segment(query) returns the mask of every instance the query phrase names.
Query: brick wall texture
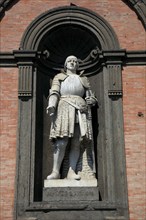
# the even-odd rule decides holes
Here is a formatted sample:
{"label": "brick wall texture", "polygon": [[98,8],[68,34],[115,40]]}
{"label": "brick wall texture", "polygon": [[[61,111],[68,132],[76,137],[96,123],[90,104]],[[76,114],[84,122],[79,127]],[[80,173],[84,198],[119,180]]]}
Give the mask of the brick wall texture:
{"label": "brick wall texture", "polygon": [[[145,66],[133,66],[131,67],[124,67],[122,72],[123,86],[123,101],[125,144],[126,156],[127,178],[130,220],[146,220],[146,138],[145,134],[146,130],[146,70]],[[1,208],[0,215],[0,220],[13,220],[14,198],[16,167],[16,152],[17,132],[18,110],[18,100],[17,96],[18,80],[18,68],[0,68],[0,126],[1,130],[0,151],[0,194],[0,204]],[[117,35],[122,49],[131,50],[146,50],[146,34],[142,24],[133,10],[132,10],[121,0],[72,0],[72,3],[82,7],[87,8],[97,13],[101,16],[106,19],[113,28]],[[1,51],[7,51],[18,50],[22,36],[28,26],[37,16],[46,11],[55,7],[70,5],[70,0],[24,0],[18,1],[14,1],[13,5],[6,11],[0,25],[1,38],[0,39],[0,45]]]}

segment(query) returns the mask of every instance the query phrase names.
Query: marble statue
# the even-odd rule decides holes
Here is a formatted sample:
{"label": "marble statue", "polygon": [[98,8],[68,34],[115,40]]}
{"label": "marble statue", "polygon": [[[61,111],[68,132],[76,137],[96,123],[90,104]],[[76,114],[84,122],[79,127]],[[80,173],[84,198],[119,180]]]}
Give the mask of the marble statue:
{"label": "marble statue", "polygon": [[92,133],[91,122],[88,116],[91,107],[97,103],[97,99],[93,94],[91,90],[89,81],[82,73],[78,74],[78,70],[79,64],[78,59],[72,55],[67,57],[64,65],[64,72],[59,73],[54,77],[50,91],[48,104],[47,111],[51,118],[50,138],[54,145],[53,162],[53,166],[52,173],[46,177],[48,180],[60,178],[60,168],[65,155],[66,148],[69,142],[70,143],[69,158],[69,167],[67,175],[67,179],[71,179],[80,180],[81,176],[77,172],[77,164],[79,160],[81,149],[81,142],[88,143],[88,140],[92,140]]}

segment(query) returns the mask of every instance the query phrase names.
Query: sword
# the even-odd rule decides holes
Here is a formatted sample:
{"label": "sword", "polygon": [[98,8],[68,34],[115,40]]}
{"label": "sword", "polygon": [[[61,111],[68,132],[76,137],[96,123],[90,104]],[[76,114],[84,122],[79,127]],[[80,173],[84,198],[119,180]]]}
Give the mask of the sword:
{"label": "sword", "polygon": [[[91,149],[92,153],[93,167],[93,172],[96,173],[95,159],[94,148],[94,142],[93,135],[92,120],[92,115],[91,108],[93,104],[88,104],[88,103],[87,101],[88,109],[88,117],[87,115],[88,119],[88,124],[91,134]],[[92,95],[93,98],[92,92],[88,90],[87,89],[86,96],[86,100],[87,100],[89,96],[89,100]],[[97,101],[96,97],[95,100]]]}

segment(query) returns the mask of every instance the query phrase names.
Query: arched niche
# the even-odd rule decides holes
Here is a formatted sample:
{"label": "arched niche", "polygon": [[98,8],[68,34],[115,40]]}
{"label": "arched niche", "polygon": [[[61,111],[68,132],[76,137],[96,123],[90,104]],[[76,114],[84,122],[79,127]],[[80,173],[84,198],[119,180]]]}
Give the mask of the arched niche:
{"label": "arched niche", "polygon": [[59,28],[62,25],[67,25],[65,24],[74,25],[78,25],[83,28],[84,27],[88,29],[91,33],[95,35],[101,44],[103,50],[109,49],[119,49],[119,45],[118,40],[114,32],[114,31],[107,21],[100,16],[91,11],[84,8],[78,7],[73,7],[67,6],[65,7],[59,7],[48,11],[42,14],[35,19],[28,27],[23,36],[21,43],[21,48],[31,50],[37,50],[41,41],[46,34],[47,34],[53,29],[57,27]]}
{"label": "arched niche", "polygon": [[[37,62],[33,62],[30,55],[30,60],[19,62],[19,124],[18,147],[18,179],[16,200],[18,203],[16,206],[18,214],[22,207],[25,214],[30,209],[29,214],[31,217],[31,210],[37,217],[37,210],[68,210],[77,210],[76,206],[79,202],[80,209],[86,210],[86,207],[93,209],[93,214],[98,215],[100,219],[113,215],[117,215],[127,216],[127,203],[124,148],[123,127],[122,98],[121,61],[117,59],[104,58],[102,51],[116,51],[120,50],[119,42],[113,29],[102,17],[89,10],[79,7],[67,6],[53,9],[42,14],[38,17],[29,25],[24,34],[21,42],[20,49],[24,51],[40,52],[41,55]],[[49,118],[46,114],[47,98],[53,76],[62,68],[66,57],[71,54],[76,55],[81,61],[80,70],[85,69],[85,73],[89,78],[93,92],[95,92],[98,99],[98,108],[93,108],[93,113],[94,121],[93,125],[94,129],[94,138],[96,157],[98,185],[99,184],[100,201],[95,199],[89,203],[88,198],[83,201],[79,200],[75,202],[71,200],[69,206],[66,200],[64,205],[59,204],[55,199],[50,201],[45,205],[42,200],[43,181],[51,168],[51,145],[48,140],[50,123]],[[118,210],[118,204],[121,208],[121,214]],[[23,201],[23,205],[19,205],[19,201]],[[99,59],[99,54],[102,54],[102,59]],[[102,207],[106,207],[104,212]],[[58,216],[57,212],[53,214]]]}

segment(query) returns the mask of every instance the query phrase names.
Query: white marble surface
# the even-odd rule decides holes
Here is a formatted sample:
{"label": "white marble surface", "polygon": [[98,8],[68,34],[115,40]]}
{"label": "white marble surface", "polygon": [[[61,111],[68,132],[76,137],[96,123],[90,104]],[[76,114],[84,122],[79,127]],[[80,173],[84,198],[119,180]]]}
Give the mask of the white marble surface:
{"label": "white marble surface", "polygon": [[48,188],[53,187],[97,187],[97,180],[95,179],[80,180],[76,180],[60,179],[55,180],[51,179],[53,180],[44,180],[44,187],[46,188],[50,187]]}

